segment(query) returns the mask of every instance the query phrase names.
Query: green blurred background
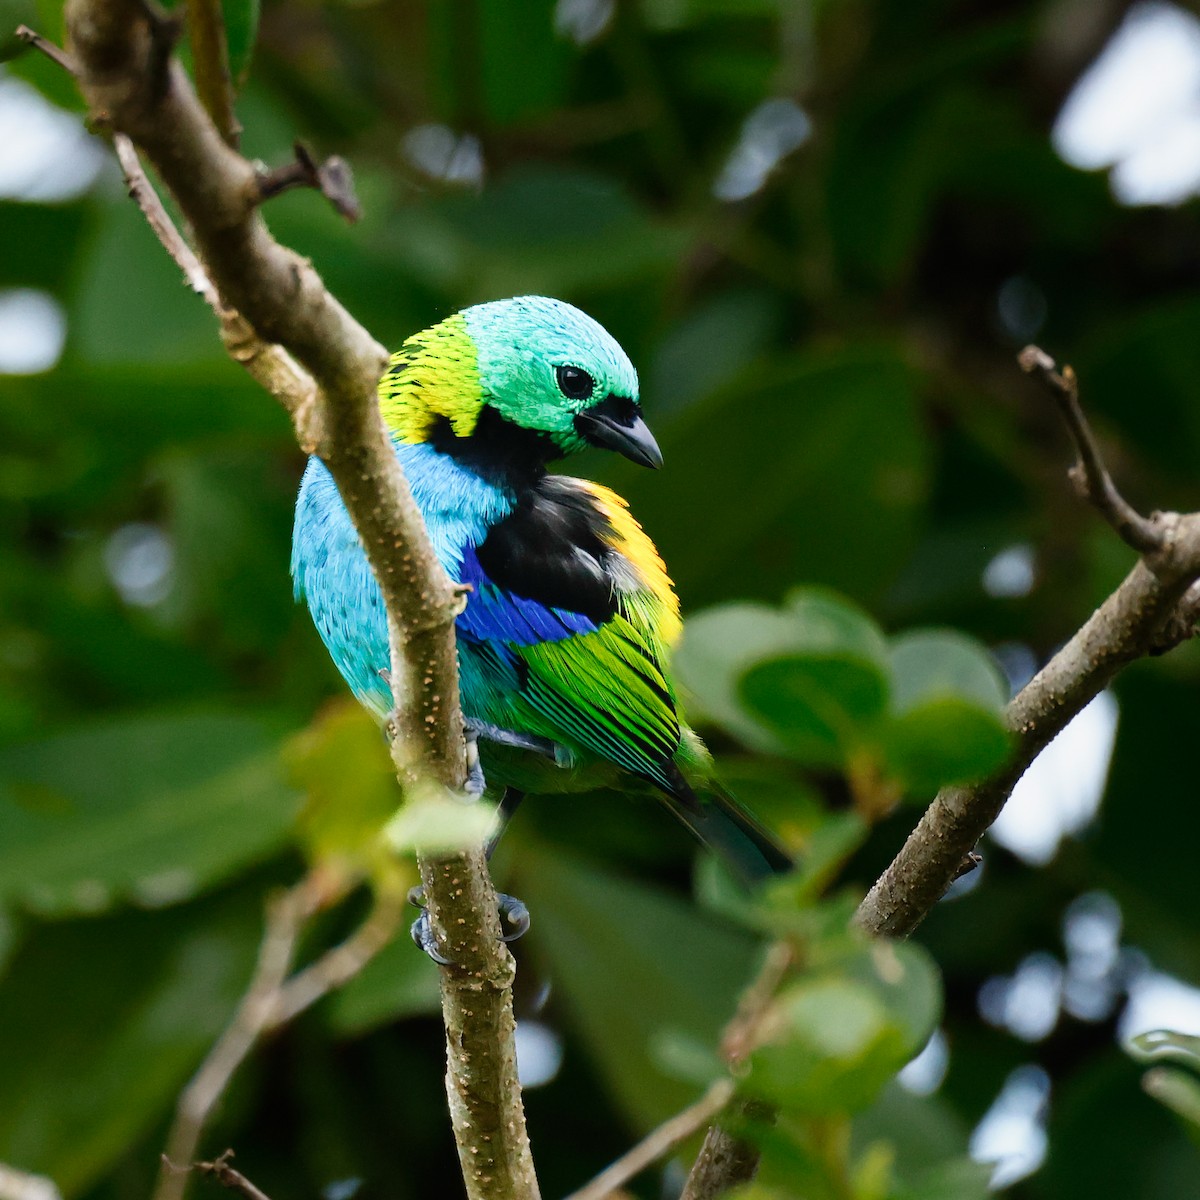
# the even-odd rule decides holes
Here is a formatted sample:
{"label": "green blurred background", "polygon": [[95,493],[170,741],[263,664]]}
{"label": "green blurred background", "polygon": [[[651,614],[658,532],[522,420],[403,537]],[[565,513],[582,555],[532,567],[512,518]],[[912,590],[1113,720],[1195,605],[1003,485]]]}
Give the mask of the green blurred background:
{"label": "green blurred background", "polygon": [[[1116,474],[1140,507],[1196,507],[1200,422],[1200,21],[1183,6],[1103,0],[634,0],[265,1],[251,60],[251,5],[227,5],[247,152],[279,164],[296,138],[353,163],[365,217],[347,227],[312,193],[285,194],[266,213],[276,235],[312,259],[347,307],[389,346],[466,303],[531,291],[570,299],[608,325],[640,368],[646,412],[667,458],[659,474],[594,456],[570,466],[621,490],[663,552],[689,614],[730,599],[778,602],[796,584],[827,584],[865,606],[886,629],[950,624],[984,641],[1017,684],[1079,625],[1130,565],[1131,556],[1070,493],[1067,442],[1045,397],[1016,370],[1014,352],[1033,338],[1074,364]],[[28,54],[0,68],[0,1161],[53,1175],[68,1197],[123,1200],[147,1195],[175,1095],[229,1015],[254,959],[264,895],[304,869],[294,734],[346,722],[360,776],[377,769],[378,748],[343,711],[338,680],[287,578],[292,503],[303,464],[284,416],[222,353],[209,312],[186,290],[124,193],[105,149],[83,132],[70,79]],[[945,974],[946,1016],[934,1046],[870,1118],[913,1161],[970,1145],[1017,1197],[1169,1199],[1200,1193],[1200,1157],[1169,1112],[1146,1097],[1118,1038],[1159,1024],[1200,1032],[1195,732],[1200,656],[1192,647],[1128,670],[1023,790],[977,871],[919,932]],[[530,1127],[546,1195],[563,1194],[696,1091],[665,1068],[664,1041],[714,1037],[752,960],[749,939],[692,899],[693,847],[656,807],[608,796],[601,804],[531,799],[498,863],[499,882],[534,908],[518,979]],[[404,939],[352,986],[270,1043],[238,1077],[204,1147],[236,1146],[241,1168],[276,1199],[460,1195],[444,1102],[433,971]],[[743,793],[775,823],[847,807],[843,779],[748,758],[718,729],[711,737]],[[877,826],[848,877],[865,888],[916,820],[912,805]],[[0,30],[24,21],[61,39],[61,15],[50,1],[1,0]],[[350,928],[361,894],[321,924],[310,951]],[[639,1196],[669,1195],[675,1168],[640,1182]]]}

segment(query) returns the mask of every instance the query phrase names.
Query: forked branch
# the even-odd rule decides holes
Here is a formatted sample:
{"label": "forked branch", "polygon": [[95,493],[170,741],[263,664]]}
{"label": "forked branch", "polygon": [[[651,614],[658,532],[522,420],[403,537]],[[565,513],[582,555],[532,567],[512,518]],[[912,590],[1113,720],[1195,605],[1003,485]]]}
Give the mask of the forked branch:
{"label": "forked branch", "polygon": [[1200,604],[1196,583],[1200,576],[1200,514],[1159,513],[1145,518],[1124,499],[1111,479],[1079,400],[1075,372],[1036,347],[1028,347],[1018,358],[1023,369],[1040,377],[1056,400],[1076,446],[1078,460],[1070,475],[1081,495],[1094,505],[1119,535],[1142,556],[1123,582],[1008,706],[1004,717],[1014,742],[1009,763],[992,778],[974,786],[944,788],[931,803],[905,845],[867,895],[858,912],[857,921],[871,933],[904,938],[916,928],[947,889],[964,858],[998,815],[1017,781],[1039,753],[1125,665],[1148,654],[1159,653],[1190,635]]}

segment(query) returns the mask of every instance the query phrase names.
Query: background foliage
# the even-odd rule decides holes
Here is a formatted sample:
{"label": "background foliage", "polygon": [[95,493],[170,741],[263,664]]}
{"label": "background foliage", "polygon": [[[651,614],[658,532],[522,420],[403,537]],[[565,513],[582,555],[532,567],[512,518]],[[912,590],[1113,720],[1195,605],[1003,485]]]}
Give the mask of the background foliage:
{"label": "background foliage", "polygon": [[[655,475],[597,456],[571,466],[621,490],[664,553],[689,614],[738,601],[692,621],[679,666],[733,788],[822,866],[854,852],[838,886],[862,890],[916,819],[911,802],[880,821],[881,809],[995,761],[1000,677],[950,626],[986,643],[1017,681],[1073,630],[1128,566],[1129,555],[1069,494],[1065,441],[1042,397],[1015,371],[1013,351],[1034,336],[1075,364],[1118,473],[1143,507],[1196,507],[1200,446],[1197,207],[1121,207],[1103,175],[1068,167],[1050,145],[1053,117],[1129,6],[1119,3],[864,0],[395,3],[265,1],[240,114],[251,153],[281,163],[295,137],[352,160],[366,216],[347,228],[312,194],[286,194],[267,213],[276,235],[312,257],[340,299],[387,344],[468,302],[531,291],[565,297],[599,317],[632,354],[668,466]],[[147,1195],[173,1099],[245,987],[268,888],[295,879],[309,857],[358,877],[361,831],[391,805],[379,743],[352,711],[287,578],[291,504],[302,467],[285,419],[222,354],[207,313],[178,280],[106,165],[92,186],[52,187],[55,170],[91,171],[85,142],[66,140],[44,175],[0,200],[0,288],[45,292],[65,318],[66,346],[52,369],[0,378],[0,1160],[51,1174],[70,1197],[116,1200]],[[1147,1098],[1115,1032],[1139,1001],[1200,979],[1193,727],[1200,658],[1190,647],[1123,675],[1112,769],[1098,817],[1040,866],[991,843],[984,872],[918,934],[943,974],[945,1071],[878,1090],[938,1022],[937,983],[919,950],[909,969],[930,982],[899,1001],[835,930],[845,898],[747,915],[707,868],[693,898],[693,847],[654,805],[533,799],[511,829],[497,877],[534,910],[518,973],[527,1058],[554,1076],[526,1095],[544,1191],[561,1195],[696,1092],[757,950],[745,924],[788,920],[821,966],[788,1000],[795,1036],[755,1086],[786,1107],[763,1185],[800,1179],[816,1112],[860,1110],[843,1195],[971,1196],[980,1172],[957,1162],[1003,1088],[1010,1118],[973,1143],[982,1156],[1006,1130],[1037,1169],[1014,1196],[1176,1198],[1200,1190],[1200,1159],[1168,1109]],[[346,990],[279,1037],[239,1077],[206,1146],[236,1145],[242,1169],[275,1197],[429,1196],[432,1177],[459,1191],[443,1096],[433,968],[401,941]],[[1,103],[23,79],[60,107],[79,108],[68,79],[27,56],[3,67]],[[1092,736],[1060,766],[1059,794],[1102,770],[1105,738]],[[250,67],[256,5],[229,0],[234,67]],[[60,37],[55,4],[3,0],[0,29],[24,20]],[[357,892],[319,933],[344,933],[366,899]],[[860,1012],[854,1037],[829,1012]]]}

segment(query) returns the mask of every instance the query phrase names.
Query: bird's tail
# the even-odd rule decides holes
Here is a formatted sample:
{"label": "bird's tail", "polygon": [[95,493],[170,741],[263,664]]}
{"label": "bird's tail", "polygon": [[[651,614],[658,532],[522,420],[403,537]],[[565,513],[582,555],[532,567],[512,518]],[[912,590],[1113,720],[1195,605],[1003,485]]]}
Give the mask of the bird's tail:
{"label": "bird's tail", "polygon": [[738,879],[747,887],[752,887],[777,874],[785,873],[795,868],[794,860],[772,835],[733,797],[713,781],[707,780],[695,790],[680,774],[671,792],[662,792],[661,797],[668,808],[693,834],[700,842],[718,854]]}

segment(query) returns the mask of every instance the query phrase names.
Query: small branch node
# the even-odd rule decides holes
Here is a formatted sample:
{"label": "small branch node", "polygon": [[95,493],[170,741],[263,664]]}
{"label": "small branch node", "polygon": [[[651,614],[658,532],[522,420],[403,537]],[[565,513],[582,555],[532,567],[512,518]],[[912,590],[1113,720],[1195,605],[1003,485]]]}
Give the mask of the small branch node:
{"label": "small branch node", "polygon": [[1126,544],[1145,557],[1162,553],[1168,541],[1162,518],[1157,514],[1145,517],[1124,499],[1111,478],[1093,432],[1079,402],[1077,377],[1070,364],[1059,367],[1054,358],[1039,347],[1030,344],[1019,353],[1018,362],[1022,370],[1039,378],[1054,398],[1074,443],[1079,460],[1068,470],[1068,477],[1079,495],[1095,507]]}
{"label": "small branch node", "polygon": [[361,217],[361,208],[355,191],[352,173],[348,163],[339,156],[332,156],[318,164],[304,144],[298,141],[294,145],[295,159],[290,163],[271,169],[260,169],[256,174],[257,195],[254,202],[261,203],[293,187],[307,187],[319,191],[342,217],[353,224]]}
{"label": "small branch node", "polygon": [[208,1162],[197,1162],[185,1170],[194,1169],[202,1174],[211,1176],[224,1187],[239,1193],[248,1200],[270,1200],[261,1190],[242,1174],[229,1164],[234,1155],[233,1149],[228,1149],[215,1160]]}
{"label": "small branch node", "polygon": [[970,851],[965,856],[953,876],[952,883],[970,874],[983,864],[983,856],[975,851]]}

